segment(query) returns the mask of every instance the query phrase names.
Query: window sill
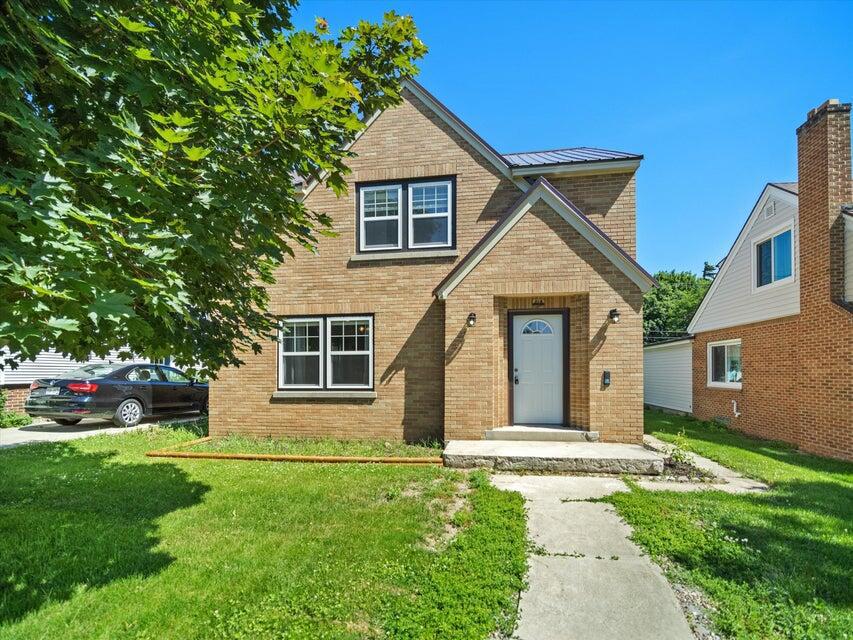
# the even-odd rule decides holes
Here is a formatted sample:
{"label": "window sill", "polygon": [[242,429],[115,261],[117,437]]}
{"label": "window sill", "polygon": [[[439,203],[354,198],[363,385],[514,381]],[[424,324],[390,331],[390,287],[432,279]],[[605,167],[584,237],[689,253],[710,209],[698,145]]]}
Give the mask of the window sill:
{"label": "window sill", "polygon": [[717,389],[740,390],[742,389],[742,383],[716,383],[710,382],[706,384],[708,388]]}
{"label": "window sill", "polygon": [[377,398],[377,391],[367,390],[279,390],[272,393],[272,399],[373,399]]}
{"label": "window sill", "polygon": [[351,262],[369,262],[378,261],[401,260],[433,259],[440,258],[455,258],[459,256],[459,252],[455,249],[437,249],[435,250],[424,250],[396,251],[376,253],[362,253],[354,255],[348,260]]}

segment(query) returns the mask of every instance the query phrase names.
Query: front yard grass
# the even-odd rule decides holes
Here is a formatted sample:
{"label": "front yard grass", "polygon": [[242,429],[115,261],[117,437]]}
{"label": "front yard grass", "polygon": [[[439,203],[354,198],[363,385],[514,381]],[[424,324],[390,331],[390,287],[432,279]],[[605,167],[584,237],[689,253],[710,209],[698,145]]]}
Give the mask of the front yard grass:
{"label": "front yard grass", "polygon": [[466,475],[436,466],[272,463],[144,458],[144,451],[169,448],[200,436],[181,425],[114,436],[0,450],[0,638],[135,638],[485,638],[495,630],[510,632],[526,566],[523,502],[519,494],[497,491],[482,474]]}
{"label": "front yard grass", "polygon": [[691,450],[771,485],[764,494],[730,495],[713,490],[694,493],[650,492],[634,487],[631,492],[607,497],[634,529],[634,540],[664,566],[671,580],[701,588],[717,606],[710,616],[721,632],[731,638],[776,638],[805,639],[853,637],[853,587],[850,574],[853,567],[853,464],[806,455],[784,444],[754,439],[707,422],[656,412],[646,412],[646,432],[671,443],[681,431]]}
{"label": "front yard grass", "polygon": [[441,457],[443,445],[438,441],[419,444],[410,444],[394,441],[370,440],[337,440],[329,438],[264,438],[230,435],[182,448],[181,451],[291,455],[336,456],[389,457]]}

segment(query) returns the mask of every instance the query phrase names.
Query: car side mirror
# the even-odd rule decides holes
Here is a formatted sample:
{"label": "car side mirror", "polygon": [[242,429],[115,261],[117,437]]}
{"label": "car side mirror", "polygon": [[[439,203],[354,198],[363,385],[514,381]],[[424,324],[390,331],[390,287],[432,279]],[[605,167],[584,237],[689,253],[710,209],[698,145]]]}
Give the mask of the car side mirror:
{"label": "car side mirror", "polygon": [[197,382],[197,380],[195,379],[190,379],[189,384],[189,386],[194,386]]}

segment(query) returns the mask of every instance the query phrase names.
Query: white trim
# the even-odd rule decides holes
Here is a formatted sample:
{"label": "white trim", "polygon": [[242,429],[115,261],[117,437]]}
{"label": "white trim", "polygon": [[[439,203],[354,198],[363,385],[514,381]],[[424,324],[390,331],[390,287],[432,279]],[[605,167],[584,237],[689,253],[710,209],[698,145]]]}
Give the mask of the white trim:
{"label": "white trim", "polygon": [[[322,351],[324,332],[324,325],[322,317],[297,317],[291,318],[289,317],[281,320],[279,324],[278,355],[278,389],[283,390],[312,389],[322,389],[324,378],[324,360]],[[283,344],[282,325],[286,323],[288,324],[295,323],[310,323],[317,324],[319,328],[319,350],[307,352],[283,352]],[[284,384],[284,376],[283,357],[286,355],[299,356],[305,357],[310,356],[317,356],[319,365],[318,385],[308,385]]]}
{"label": "white trim", "polygon": [[549,175],[573,175],[589,173],[612,173],[636,171],[639,167],[642,160],[636,159],[629,160],[606,160],[548,165],[541,165],[512,167],[511,172],[514,177]]}
{"label": "white trim", "polygon": [[[738,390],[742,389],[742,382],[718,382],[712,380],[712,355],[711,357],[712,348],[719,346],[727,347],[731,345],[737,345],[741,347],[741,377],[743,370],[743,357],[742,340],[740,338],[706,343],[706,384],[708,388],[712,388],[731,389]],[[724,349],[724,358],[727,367],[728,361],[728,349]]]}
{"label": "white trim", "polygon": [[[385,185],[366,186],[362,186],[358,189],[359,193],[359,251],[366,252],[392,250],[402,250],[402,228],[403,224],[402,215],[402,184],[383,184]],[[379,191],[388,191],[396,188],[397,194],[397,216],[386,216],[367,219],[364,214],[364,195],[366,192]],[[366,246],[365,241],[365,231],[366,223],[376,221],[389,221],[396,220],[398,228],[397,241],[396,246],[392,245]]]}
{"label": "white trim", "polygon": [[498,229],[475,253],[471,254],[462,268],[435,293],[439,299],[445,300],[449,295],[532,207],[540,198],[550,206],[567,222],[639,287],[644,293],[654,286],[654,281],[636,265],[617,249],[593,227],[562,200],[544,179],[531,189],[513,211],[503,219]]}
{"label": "white trim", "polygon": [[[441,180],[443,181],[423,182],[410,182],[407,187],[408,213],[408,249],[433,248],[443,248],[452,246],[453,232],[453,220],[454,216],[453,205],[453,189],[451,180]],[[442,213],[426,214],[414,214],[412,192],[413,188],[429,187],[432,186],[447,186],[447,211]],[[414,238],[414,220],[415,216],[419,219],[440,218],[445,218],[447,221],[447,238],[446,242],[440,243],[420,243],[416,244]]]}
{"label": "white trim", "polygon": [[[326,316],[326,376],[326,389],[372,389],[374,381],[374,329],[372,316],[356,316],[345,315],[341,316]],[[369,333],[368,351],[332,351],[331,344],[332,333],[331,328],[331,322],[342,322],[367,321]],[[332,384],[332,364],[331,360],[333,355],[368,355],[368,385]]]}
{"label": "white trim", "polygon": [[[755,221],[755,216],[762,211],[765,204],[771,196],[786,203],[798,209],[798,196],[769,183],[765,187],[742,228],[732,247],[726,256],[713,281],[687,328],[687,333],[696,333],[696,327],[701,316],[733,261],[733,259],[745,241]],[[725,327],[715,326],[705,330],[712,330]],[[792,246],[792,253],[797,254],[796,250]],[[730,326],[737,326],[742,323],[737,323]],[[783,315],[792,315],[787,313]]]}
{"label": "white trim", "polygon": [[658,343],[648,344],[650,345],[644,345],[643,350],[651,350],[660,349],[672,346],[680,345],[686,342],[691,343],[693,342],[693,338],[687,338],[680,340],[676,340]]}
{"label": "white trim", "polygon": [[[755,295],[777,287],[795,282],[797,274],[796,261],[795,257],[797,244],[794,229],[794,222],[791,220],[764,233],[751,241],[751,256],[750,260],[751,282],[751,293]],[[773,241],[775,237],[786,232],[791,231],[791,275],[779,280],[775,280],[775,251]],[[771,240],[771,282],[761,286],[757,286],[758,264],[756,254],[758,245]]]}
{"label": "white trim", "polygon": [[[349,150],[378,118],[382,112],[381,110],[376,110],[365,122],[364,128],[357,132],[351,141],[346,144],[341,150],[345,152]],[[328,177],[329,172],[325,171],[320,174],[319,180],[313,180],[303,188],[302,201],[320,184]]]}

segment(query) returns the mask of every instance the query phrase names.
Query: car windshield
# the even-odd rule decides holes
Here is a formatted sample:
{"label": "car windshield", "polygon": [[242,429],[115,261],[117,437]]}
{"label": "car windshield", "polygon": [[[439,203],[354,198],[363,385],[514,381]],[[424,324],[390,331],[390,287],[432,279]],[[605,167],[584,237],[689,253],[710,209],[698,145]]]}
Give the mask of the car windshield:
{"label": "car windshield", "polygon": [[74,370],[68,372],[62,375],[63,378],[70,379],[82,379],[99,378],[108,376],[117,370],[128,366],[122,363],[116,364],[89,364]]}

